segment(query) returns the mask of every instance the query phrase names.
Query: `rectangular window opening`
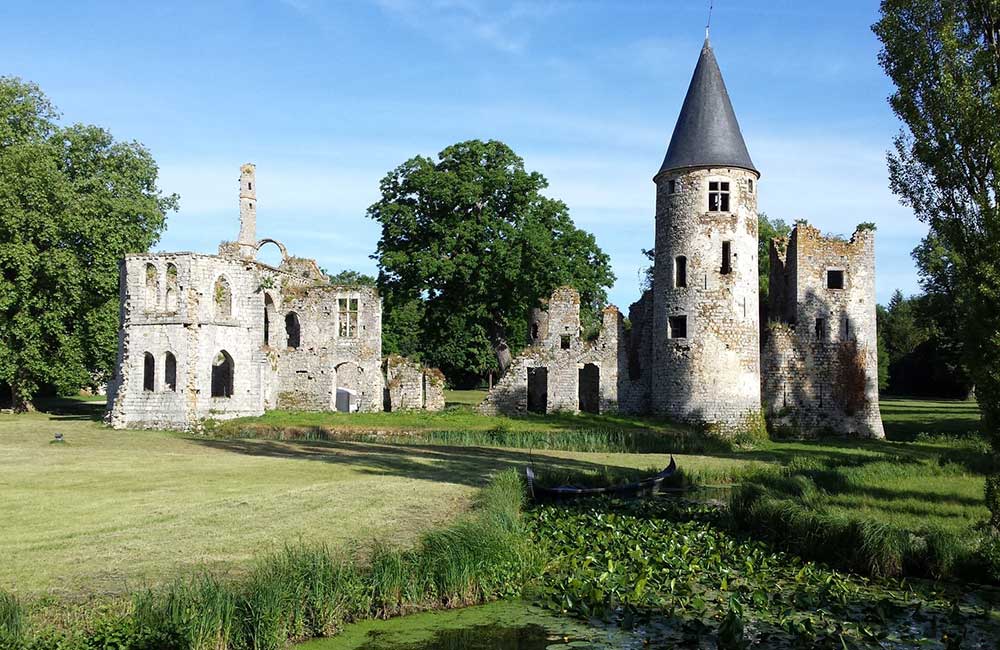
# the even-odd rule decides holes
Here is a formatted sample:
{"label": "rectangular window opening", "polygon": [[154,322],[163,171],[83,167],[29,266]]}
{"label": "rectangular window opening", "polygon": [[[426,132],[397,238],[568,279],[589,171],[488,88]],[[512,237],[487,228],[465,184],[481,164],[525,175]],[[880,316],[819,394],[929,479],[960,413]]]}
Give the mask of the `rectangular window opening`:
{"label": "rectangular window opening", "polygon": [[685,256],[678,256],[675,260],[675,287],[682,288],[687,287],[687,261]]}
{"label": "rectangular window opening", "polygon": [[729,212],[729,207],[730,186],[729,182],[713,181],[709,181],[709,211],[714,212]]}
{"label": "rectangular window opening", "polygon": [[680,339],[687,338],[687,319],[686,315],[681,315],[679,316],[671,316],[668,320],[668,336],[672,339]]}
{"label": "rectangular window opening", "polygon": [[844,270],[827,270],[827,288],[832,289],[844,289]]}
{"label": "rectangular window opening", "polygon": [[672,194],[676,193],[677,189],[677,182],[674,178],[668,181],[668,194]]}
{"label": "rectangular window opening", "polygon": [[571,336],[567,334],[563,334],[565,335],[561,335],[561,349],[565,350],[569,350],[571,346]]}
{"label": "rectangular window opening", "polygon": [[722,258],[721,273],[724,275],[730,274],[732,270],[732,241],[724,241],[722,244]]}
{"label": "rectangular window opening", "polygon": [[357,336],[358,326],[358,299],[354,298],[348,299],[342,298],[338,300],[339,332],[339,336],[345,338],[353,338]]}

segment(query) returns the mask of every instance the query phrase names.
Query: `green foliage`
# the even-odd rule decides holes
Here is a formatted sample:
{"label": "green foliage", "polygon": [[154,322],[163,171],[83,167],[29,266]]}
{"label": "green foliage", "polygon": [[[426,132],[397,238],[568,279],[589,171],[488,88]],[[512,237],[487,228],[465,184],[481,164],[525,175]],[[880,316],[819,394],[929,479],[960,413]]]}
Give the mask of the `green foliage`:
{"label": "green foliage", "polygon": [[770,244],[773,239],[787,237],[791,231],[791,226],[781,219],[770,219],[766,213],[760,212],[758,216],[758,258],[760,299],[762,304],[766,304],[769,293],[770,263]]}
{"label": "green foliage", "polygon": [[960,350],[953,349],[954,325],[944,311],[940,311],[939,297],[929,294],[906,298],[897,289],[886,308],[878,304],[876,309],[880,355],[880,389],[886,390],[889,394],[945,398],[966,398],[970,390],[969,379],[960,358]]}
{"label": "green foliage", "polygon": [[[746,540],[728,532],[725,511],[682,501],[658,499],[624,502],[599,499],[573,505],[543,506],[528,513],[535,543],[549,559],[537,581],[536,598],[554,609],[589,618],[611,619],[625,625],[640,623],[668,629],[677,646],[702,645],[708,638],[725,648],[759,647],[780,648],[803,647],[857,648],[864,647],[911,647],[923,641],[961,633],[973,643],[986,641],[997,633],[995,620],[976,623],[976,596],[971,598],[856,578],[775,550],[763,542]],[[872,544],[884,537],[871,525]]]}
{"label": "green foliage", "polygon": [[17,597],[4,591],[0,590],[0,650],[15,649],[21,641],[25,625],[25,614],[22,606]]}
{"label": "green foliage", "polygon": [[37,86],[11,77],[0,77],[0,382],[11,386],[16,409],[25,410],[41,389],[73,393],[83,386],[109,379],[113,370],[118,324],[118,264],[124,253],[145,251],[156,242],[163,229],[166,211],[177,208],[177,195],[163,196],[156,185],[157,167],[149,152],[141,144],[116,142],[106,130],[89,125],[58,126],[56,110]]}
{"label": "green foliage", "polygon": [[[452,145],[440,153],[437,162],[418,155],[389,173],[381,182],[381,199],[370,207],[367,214],[381,225],[382,232],[375,257],[379,266],[379,286],[386,304],[387,350],[403,352],[413,334],[399,332],[401,326],[418,332],[427,363],[442,369],[454,385],[473,385],[497,365],[494,348],[505,341],[515,352],[526,338],[527,313],[559,285],[572,285],[580,292],[583,311],[598,312],[606,298],[605,290],[614,280],[607,255],[601,251],[592,235],[575,227],[564,203],[541,194],[548,184],[542,174],[525,171],[522,159],[501,142],[473,140]],[[401,307],[409,311],[398,320],[392,312]],[[420,301],[423,308],[414,308],[411,301]]]}
{"label": "green foliage", "polygon": [[336,274],[331,274],[324,269],[320,270],[329,277],[330,283],[334,285],[355,286],[376,286],[377,282],[375,277],[352,270],[343,270]]}
{"label": "green foliage", "polygon": [[[278,650],[293,642],[337,633],[348,622],[430,609],[459,607],[519,595],[528,578],[540,571],[539,556],[529,543],[521,513],[525,488],[515,471],[500,472],[481,492],[474,512],[445,528],[426,533],[415,548],[404,550],[380,546],[367,562],[333,553],[325,546],[296,545],[259,559],[244,578],[225,580],[208,574],[180,580],[159,589],[135,593],[129,615],[98,618],[81,631],[41,631],[28,641],[28,647],[85,650]],[[16,600],[0,593],[0,648],[16,650],[23,626],[23,615]]]}
{"label": "green foliage", "polygon": [[[957,0],[883,0],[880,19],[873,28],[883,45],[879,60],[897,89],[888,102],[906,126],[889,157],[890,186],[905,204],[912,207],[917,217],[929,225],[930,231],[952,255],[954,270],[965,353],[984,418],[984,427],[993,438],[995,451],[1000,454],[1000,308],[1000,182],[1000,4],[995,0],[976,2]],[[992,513],[992,527],[1000,531],[1000,508]]]}

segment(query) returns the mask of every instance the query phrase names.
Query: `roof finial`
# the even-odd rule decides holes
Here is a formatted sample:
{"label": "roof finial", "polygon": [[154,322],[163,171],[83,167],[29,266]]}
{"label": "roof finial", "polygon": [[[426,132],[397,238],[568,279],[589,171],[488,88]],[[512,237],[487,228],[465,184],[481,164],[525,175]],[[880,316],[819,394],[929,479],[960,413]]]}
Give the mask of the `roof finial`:
{"label": "roof finial", "polygon": [[706,44],[709,40],[709,37],[711,21],[712,13],[714,4],[714,0],[710,0],[710,4],[708,16],[708,20],[705,29],[705,36]]}

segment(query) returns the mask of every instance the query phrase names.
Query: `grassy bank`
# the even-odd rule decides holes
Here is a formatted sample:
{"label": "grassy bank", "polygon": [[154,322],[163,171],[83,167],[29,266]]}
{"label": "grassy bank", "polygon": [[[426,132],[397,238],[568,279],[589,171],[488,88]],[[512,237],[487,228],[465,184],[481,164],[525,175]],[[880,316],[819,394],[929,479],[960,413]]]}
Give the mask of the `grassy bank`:
{"label": "grassy bank", "polygon": [[883,402],[883,415],[888,441],[771,442],[760,454],[775,454],[777,464],[747,473],[732,496],[732,515],[740,528],[797,554],[868,574],[890,576],[956,577],[980,582],[1000,580],[1000,567],[992,538],[982,525],[988,514],[983,501],[984,477],[990,470],[987,444],[978,432],[979,414],[974,402],[935,402],[893,399]]}
{"label": "grassy bank", "polygon": [[135,592],[117,608],[91,610],[87,615],[67,623],[31,619],[15,599],[0,595],[0,648],[43,650],[88,650],[94,648],[115,648],[119,650],[269,650],[285,647],[288,643],[335,633],[347,623],[368,618],[394,616],[424,610],[465,606],[518,595],[529,578],[538,573],[538,556],[530,546],[521,515],[523,485],[514,471],[501,473],[479,493],[474,511],[450,525],[424,534],[412,549],[381,547],[365,560],[333,552],[326,546],[295,545],[257,561],[246,575],[235,579],[209,573],[177,581],[159,589]]}

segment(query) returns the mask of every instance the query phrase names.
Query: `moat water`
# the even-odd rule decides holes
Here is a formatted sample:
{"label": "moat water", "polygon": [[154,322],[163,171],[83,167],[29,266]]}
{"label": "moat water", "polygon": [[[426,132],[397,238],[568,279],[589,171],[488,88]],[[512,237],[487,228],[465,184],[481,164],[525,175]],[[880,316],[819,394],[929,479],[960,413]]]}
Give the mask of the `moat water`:
{"label": "moat water", "polygon": [[651,648],[640,634],[589,625],[553,614],[525,603],[501,602],[477,607],[413,615],[384,621],[367,621],[349,626],[339,635],[329,639],[315,640],[298,646],[296,650],[559,650],[598,650]]}

